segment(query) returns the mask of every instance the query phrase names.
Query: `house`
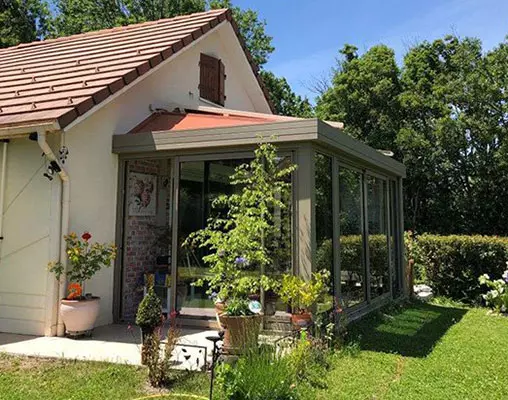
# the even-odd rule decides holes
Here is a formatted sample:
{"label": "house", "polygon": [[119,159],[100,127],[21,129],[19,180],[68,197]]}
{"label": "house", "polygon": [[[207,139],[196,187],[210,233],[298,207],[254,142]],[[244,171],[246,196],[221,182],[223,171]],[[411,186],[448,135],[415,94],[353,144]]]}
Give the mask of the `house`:
{"label": "house", "polygon": [[65,260],[64,233],[89,231],[97,242],[116,242],[120,253],[113,268],[104,269],[86,284],[85,290],[101,297],[100,325],[132,319],[143,292],[146,276],[154,276],[166,309],[177,309],[184,323],[200,325],[209,323],[211,303],[203,291],[190,283],[207,272],[198,255],[181,247],[185,235],[203,226],[208,216],[212,197],[231,190],[228,178],[235,166],[251,157],[260,135],[279,146],[282,161],[291,159],[300,166],[293,176],[289,212],[280,214],[281,236],[279,268],[306,276],[318,268],[329,268],[334,277],[334,293],[343,300],[353,315],[360,315],[404,293],[402,270],[402,180],[406,174],[403,165],[342,133],[341,124],[272,115],[267,93],[228,9],[212,11],[0,49],[0,137],[1,141],[0,212],[0,332],[54,336],[64,334],[57,306],[66,289],[45,269],[48,261]]}

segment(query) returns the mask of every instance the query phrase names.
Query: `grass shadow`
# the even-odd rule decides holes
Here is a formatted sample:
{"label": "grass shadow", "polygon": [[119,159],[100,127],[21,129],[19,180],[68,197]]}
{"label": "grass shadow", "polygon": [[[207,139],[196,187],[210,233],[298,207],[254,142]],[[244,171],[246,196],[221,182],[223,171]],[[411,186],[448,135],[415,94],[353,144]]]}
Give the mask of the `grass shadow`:
{"label": "grass shadow", "polygon": [[449,328],[460,321],[468,310],[462,308],[446,307],[422,303],[413,303],[401,309],[375,313],[357,322],[352,323],[350,327],[350,336],[353,341],[357,340],[362,350],[391,353],[409,357],[426,357]]}

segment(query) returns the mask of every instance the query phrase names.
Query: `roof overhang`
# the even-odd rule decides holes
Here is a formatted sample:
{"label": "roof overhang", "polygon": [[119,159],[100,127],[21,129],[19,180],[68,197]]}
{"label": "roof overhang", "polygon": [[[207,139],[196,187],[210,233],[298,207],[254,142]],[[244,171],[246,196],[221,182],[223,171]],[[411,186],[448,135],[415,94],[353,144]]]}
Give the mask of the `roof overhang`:
{"label": "roof overhang", "polygon": [[264,123],[260,123],[237,126],[218,127],[201,129],[155,131],[144,133],[113,135],[113,152],[117,154],[134,155],[139,155],[161,151],[174,153],[204,150],[208,152],[216,152],[257,145],[261,139],[265,141],[282,144],[294,144],[313,143],[323,147],[330,151],[343,156],[345,160],[386,172],[391,175],[401,177],[406,177],[406,170],[404,165],[400,163],[359,141],[350,137],[341,130],[317,119],[296,119]]}
{"label": "roof overhang", "polygon": [[52,121],[47,121],[16,125],[8,126],[0,126],[0,139],[9,139],[22,138],[27,136],[31,133],[43,131],[46,132],[56,132],[60,131],[60,126],[57,120]]}

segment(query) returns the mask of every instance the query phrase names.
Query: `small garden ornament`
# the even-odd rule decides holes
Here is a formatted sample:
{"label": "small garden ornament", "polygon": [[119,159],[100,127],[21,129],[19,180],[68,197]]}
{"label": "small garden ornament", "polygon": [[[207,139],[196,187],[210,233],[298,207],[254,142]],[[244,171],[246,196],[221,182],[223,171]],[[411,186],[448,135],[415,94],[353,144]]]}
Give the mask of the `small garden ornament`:
{"label": "small garden ornament", "polygon": [[90,279],[102,268],[109,267],[116,256],[116,248],[114,244],[91,243],[92,234],[84,232],[80,239],[74,232],[63,237],[66,243],[66,250],[69,263],[67,272],[62,262],[51,262],[48,266],[49,271],[53,272],[61,284],[65,284],[64,276],[69,283],[67,288],[68,292],[67,297],[61,300],[60,309],[60,314],[66,329],[66,333],[70,336],[79,336],[85,334],[91,334],[100,308],[100,298],[89,293],[83,294],[84,283]]}

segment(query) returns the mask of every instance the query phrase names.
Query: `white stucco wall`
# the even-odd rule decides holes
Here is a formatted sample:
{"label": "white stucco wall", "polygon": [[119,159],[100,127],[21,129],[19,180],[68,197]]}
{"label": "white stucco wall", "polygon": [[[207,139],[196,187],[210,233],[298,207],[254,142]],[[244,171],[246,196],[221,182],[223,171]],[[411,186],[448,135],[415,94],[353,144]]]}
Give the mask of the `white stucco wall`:
{"label": "white stucco wall", "polygon": [[[82,121],[74,125],[65,135],[65,143],[70,152],[66,168],[70,176],[71,188],[71,203],[70,230],[79,233],[89,231],[93,236],[93,240],[114,242],[115,238],[118,168],[118,159],[111,151],[113,134],[122,134],[128,132],[151,114],[148,106],[166,108],[177,105],[188,107],[209,104],[199,101],[199,57],[202,52],[221,58],[226,68],[226,102],[225,107],[247,111],[269,112],[269,108],[259,88],[231,27],[227,24],[203,38],[153,73],[132,86],[119,96]],[[112,323],[113,313],[113,267],[102,271],[86,285],[86,292],[90,292],[101,297],[101,308],[98,325]]]}
{"label": "white stucco wall", "polygon": [[[8,144],[7,163],[7,174],[4,212],[3,239],[0,243],[0,332],[7,332],[42,335],[46,333],[46,319],[52,317],[46,309],[47,297],[52,295],[54,279],[47,271],[47,263],[53,255],[50,237],[52,215],[56,210],[51,201],[52,192],[59,187],[58,177],[51,183],[43,175],[46,163],[36,142],[25,139],[15,139]],[[0,166],[2,155],[2,145],[0,142]]]}

